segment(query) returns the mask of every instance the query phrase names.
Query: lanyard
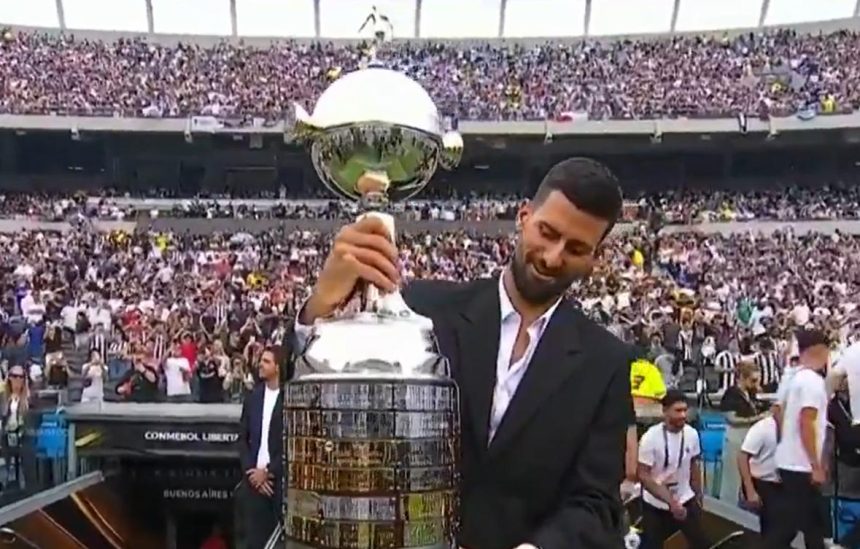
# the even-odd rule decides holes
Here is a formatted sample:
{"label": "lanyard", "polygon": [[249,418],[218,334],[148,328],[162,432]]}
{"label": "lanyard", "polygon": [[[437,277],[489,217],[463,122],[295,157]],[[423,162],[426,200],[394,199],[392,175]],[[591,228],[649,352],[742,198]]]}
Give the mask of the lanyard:
{"label": "lanyard", "polygon": [[[664,451],[664,459],[663,470],[668,469],[669,465],[669,451],[667,430],[665,424],[663,427]],[[677,469],[680,471],[682,464],[685,442],[685,428],[682,428],[681,433],[678,455],[678,460]]]}

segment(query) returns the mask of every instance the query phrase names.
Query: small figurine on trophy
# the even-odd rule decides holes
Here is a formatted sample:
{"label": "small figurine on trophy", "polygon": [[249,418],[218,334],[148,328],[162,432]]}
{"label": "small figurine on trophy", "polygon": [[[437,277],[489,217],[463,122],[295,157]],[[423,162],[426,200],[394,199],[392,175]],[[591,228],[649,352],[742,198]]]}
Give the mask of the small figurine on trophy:
{"label": "small figurine on trophy", "polygon": [[361,33],[369,24],[373,26],[374,37],[365,57],[362,61],[361,68],[365,68],[379,65],[377,55],[383,43],[391,41],[393,37],[394,29],[393,25],[387,16],[379,13],[376,6],[373,6],[371,12],[367,17],[357,32]]}
{"label": "small figurine on trophy", "polygon": [[376,6],[373,6],[371,12],[365,20],[358,32],[361,33],[368,24],[372,24],[373,26],[375,40],[378,42],[390,41],[393,36],[393,26],[389,18],[385,15],[379,13]]}

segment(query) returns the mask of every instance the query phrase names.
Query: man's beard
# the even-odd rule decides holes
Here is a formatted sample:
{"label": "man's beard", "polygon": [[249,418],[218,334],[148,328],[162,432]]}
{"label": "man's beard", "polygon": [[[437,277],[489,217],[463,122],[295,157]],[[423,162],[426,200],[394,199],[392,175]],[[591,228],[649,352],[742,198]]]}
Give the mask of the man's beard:
{"label": "man's beard", "polygon": [[567,276],[555,276],[550,279],[539,279],[533,275],[534,265],[530,265],[519,245],[513,255],[510,268],[515,286],[521,297],[526,301],[532,304],[544,304],[555,300],[562,296],[580,276],[574,274]]}

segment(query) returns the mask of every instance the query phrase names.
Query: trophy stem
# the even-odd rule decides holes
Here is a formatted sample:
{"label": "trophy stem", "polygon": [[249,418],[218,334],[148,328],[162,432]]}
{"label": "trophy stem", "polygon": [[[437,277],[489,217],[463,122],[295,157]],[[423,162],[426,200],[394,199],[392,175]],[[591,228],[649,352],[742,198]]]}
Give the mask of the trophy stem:
{"label": "trophy stem", "polygon": [[[381,221],[387,230],[391,241],[396,243],[395,232],[395,220],[391,214],[384,212],[389,202],[386,192],[390,186],[390,179],[385,171],[367,170],[358,180],[356,188],[361,195],[360,206],[363,211],[358,220],[368,217],[373,217]],[[362,310],[366,312],[374,312],[381,313],[388,310],[385,297],[379,289],[371,284],[366,284],[362,291]]]}

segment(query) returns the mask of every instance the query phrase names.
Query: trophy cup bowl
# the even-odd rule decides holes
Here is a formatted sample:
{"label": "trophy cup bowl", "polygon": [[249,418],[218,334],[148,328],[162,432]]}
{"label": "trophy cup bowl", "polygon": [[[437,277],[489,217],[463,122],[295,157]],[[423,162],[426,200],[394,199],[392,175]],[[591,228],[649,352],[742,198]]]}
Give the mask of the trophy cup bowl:
{"label": "trophy cup bowl", "polygon": [[427,184],[439,165],[446,169],[453,169],[459,163],[463,148],[462,138],[455,132],[443,132],[438,111],[430,96],[418,83],[401,73],[383,68],[373,67],[349,73],[334,82],[319,99],[311,116],[300,105],[296,105],[296,138],[309,142],[312,163],[322,182],[337,195],[352,200],[367,198],[367,192],[359,186],[366,173],[387,178],[389,186],[384,192],[389,201],[403,200],[416,194]]}
{"label": "trophy cup bowl", "polygon": [[[293,549],[449,549],[454,546],[457,523],[460,420],[458,390],[433,334],[433,321],[410,310],[399,292],[382,295],[374,287],[365,287],[362,311],[316,322],[304,348],[295,359],[295,376],[285,389],[285,517],[286,547]],[[315,169],[324,185],[343,198],[360,201],[367,209],[382,208],[390,201],[412,197],[426,185],[439,165],[450,170],[458,164],[464,146],[459,134],[443,131],[436,105],[420,85],[399,72],[374,67],[353,72],[334,82],[319,99],[312,116],[296,105],[296,136],[308,146]],[[381,211],[364,213],[382,220],[394,240],[394,217]]]}

